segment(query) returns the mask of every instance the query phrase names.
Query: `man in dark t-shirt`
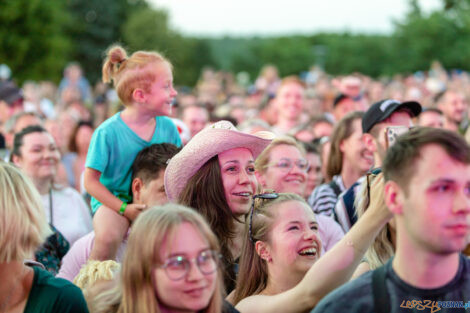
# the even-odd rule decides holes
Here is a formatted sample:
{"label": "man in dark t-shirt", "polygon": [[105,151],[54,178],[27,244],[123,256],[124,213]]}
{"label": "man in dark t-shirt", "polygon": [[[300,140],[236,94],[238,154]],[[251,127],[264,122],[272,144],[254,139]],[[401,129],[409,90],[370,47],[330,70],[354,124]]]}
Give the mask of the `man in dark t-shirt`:
{"label": "man in dark t-shirt", "polygon": [[395,257],[384,266],[372,272],[367,273],[335,290],[324,298],[312,312],[433,312],[463,312],[470,307],[470,260],[460,253],[468,242],[470,231],[470,148],[462,137],[449,131],[429,128],[417,128],[400,137],[387,153],[383,166],[385,181],[385,202],[395,216],[396,226],[396,246]]}

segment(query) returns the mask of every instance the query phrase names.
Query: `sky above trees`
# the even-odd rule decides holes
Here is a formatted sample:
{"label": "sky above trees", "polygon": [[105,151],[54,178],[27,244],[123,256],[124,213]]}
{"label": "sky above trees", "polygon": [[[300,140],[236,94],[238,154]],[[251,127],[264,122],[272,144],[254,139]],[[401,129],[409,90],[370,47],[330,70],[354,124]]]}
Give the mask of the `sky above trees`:
{"label": "sky above trees", "polygon": [[[262,0],[243,0],[231,1],[209,0],[148,0],[152,5],[167,10],[170,18],[170,24],[176,29],[187,35],[219,36],[224,35],[280,35],[318,32],[323,31],[349,31],[365,33],[374,33],[389,34],[394,30],[392,19],[401,20],[406,13],[409,6],[409,0],[361,0],[357,1],[345,0],[294,0],[284,1]],[[420,0],[419,3],[424,12],[442,7],[442,0]]]}

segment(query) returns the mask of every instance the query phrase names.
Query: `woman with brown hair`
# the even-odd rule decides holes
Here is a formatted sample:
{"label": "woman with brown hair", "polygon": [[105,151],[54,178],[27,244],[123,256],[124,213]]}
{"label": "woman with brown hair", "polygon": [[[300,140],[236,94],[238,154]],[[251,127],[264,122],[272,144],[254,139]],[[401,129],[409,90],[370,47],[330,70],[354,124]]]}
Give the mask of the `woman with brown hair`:
{"label": "woman with brown hair", "polygon": [[257,135],[251,135],[240,132],[229,122],[221,121],[213,125],[207,127],[193,137],[189,143],[169,162],[165,175],[165,188],[169,200],[194,208],[205,217],[221,244],[221,252],[223,256],[224,270],[224,281],[228,292],[233,289],[235,281],[236,261],[240,254],[241,249],[245,217],[248,212],[252,201],[252,197],[257,191],[258,186],[255,175],[254,160],[269,143],[270,139],[264,139],[259,136],[268,136],[273,137],[271,133],[262,132]]}
{"label": "woman with brown hair", "polygon": [[327,180],[331,180],[330,182],[319,186],[314,190],[308,201],[312,207],[315,213],[333,216],[335,204],[340,193],[346,190],[370,169],[373,164],[373,158],[371,154],[367,149],[362,140],[362,133],[361,120],[364,113],[356,111],[349,113],[342,119],[338,122],[333,131],[329,156],[327,164]]}

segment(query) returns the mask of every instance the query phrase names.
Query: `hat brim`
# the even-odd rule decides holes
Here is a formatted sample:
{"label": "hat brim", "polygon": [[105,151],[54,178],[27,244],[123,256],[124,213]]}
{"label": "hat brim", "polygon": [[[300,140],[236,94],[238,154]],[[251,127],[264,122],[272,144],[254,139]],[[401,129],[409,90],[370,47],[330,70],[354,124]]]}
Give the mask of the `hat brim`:
{"label": "hat brim", "polygon": [[170,201],[177,200],[181,192],[191,177],[209,160],[213,157],[223,152],[237,148],[246,148],[251,151],[254,159],[268,146],[272,139],[267,139],[233,130],[212,128],[208,127],[194,136],[183,149],[170,160],[165,172],[164,183],[167,196]]}
{"label": "hat brim", "polygon": [[397,105],[392,105],[386,110],[381,118],[368,127],[367,131],[364,131],[365,133],[370,131],[375,125],[382,122],[386,119],[388,118],[394,113],[402,109],[407,109],[411,115],[411,117],[415,117],[419,115],[421,113],[422,109],[421,105],[417,102],[413,101],[406,101],[408,102],[404,102]]}
{"label": "hat brim", "polygon": [[402,102],[395,110],[392,111],[394,112],[403,108],[409,109],[412,114],[411,118],[412,117],[417,117],[422,111],[422,107],[418,102],[412,101]]}

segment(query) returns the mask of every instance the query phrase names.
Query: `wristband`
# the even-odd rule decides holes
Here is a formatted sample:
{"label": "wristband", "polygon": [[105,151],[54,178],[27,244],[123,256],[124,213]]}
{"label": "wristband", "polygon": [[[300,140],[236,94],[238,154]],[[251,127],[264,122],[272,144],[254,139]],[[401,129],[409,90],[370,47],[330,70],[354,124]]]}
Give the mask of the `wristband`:
{"label": "wristband", "polygon": [[119,213],[121,216],[124,216],[124,213],[127,207],[127,203],[125,202],[123,202],[120,208]]}

